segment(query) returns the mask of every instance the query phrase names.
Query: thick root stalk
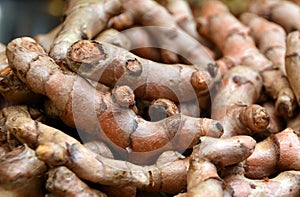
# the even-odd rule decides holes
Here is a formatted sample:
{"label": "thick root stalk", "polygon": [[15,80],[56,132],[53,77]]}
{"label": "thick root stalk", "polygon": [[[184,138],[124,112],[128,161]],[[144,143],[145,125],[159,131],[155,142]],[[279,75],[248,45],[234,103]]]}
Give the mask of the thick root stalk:
{"label": "thick root stalk", "polygon": [[[11,65],[16,71],[19,78],[34,92],[45,95],[52,101],[59,113],[60,117],[68,126],[75,127],[75,121],[78,128],[97,136],[104,140],[110,140],[113,144],[122,148],[133,150],[129,154],[136,152],[145,152],[157,149],[161,151],[169,150],[174,148],[179,149],[190,147],[194,145],[199,137],[203,135],[218,137],[222,134],[222,127],[219,122],[209,119],[194,118],[178,115],[156,122],[149,122],[136,116],[135,114],[128,106],[132,105],[134,101],[134,96],[132,90],[126,86],[121,86],[116,88],[113,94],[104,94],[94,89],[91,85],[81,78],[75,75],[64,74],[51,58],[47,56],[43,49],[33,40],[29,38],[18,38],[10,43],[8,49],[8,59]],[[79,114],[86,114],[79,118]],[[96,110],[95,106],[100,106]],[[96,116],[96,119],[91,118]],[[104,132],[99,132],[99,129]],[[153,130],[157,131],[154,134]]]}
{"label": "thick root stalk", "polygon": [[[249,26],[253,37],[258,46],[260,50],[273,64],[273,71],[265,72],[264,76],[265,84],[270,84],[270,87],[265,87],[270,94],[276,101],[275,106],[278,113],[283,117],[287,116],[289,117],[293,116],[296,108],[296,99],[294,94],[286,77],[285,63],[286,41],[286,34],[283,28],[280,26],[254,14],[248,13],[243,13],[240,18],[245,25]],[[278,79],[275,82],[274,79]]]}
{"label": "thick root stalk", "polygon": [[[206,92],[212,87],[214,81],[213,79],[214,75],[207,71],[200,71],[193,67],[179,64],[171,65],[162,64],[150,61],[139,57],[127,51],[105,43],[101,43],[93,41],[83,40],[75,43],[69,48],[67,61],[70,69],[76,72],[80,75],[100,82],[111,87],[118,85],[127,85],[135,90],[135,95],[140,98],[151,100],[161,98],[167,98],[176,101],[183,101],[190,100],[198,94]],[[156,77],[160,75],[159,82]]]}
{"label": "thick root stalk", "polygon": [[297,99],[298,105],[300,105],[300,81],[299,77],[300,59],[300,35],[299,31],[295,31],[290,33],[289,33],[287,37],[287,48],[285,60],[286,64],[285,65],[287,76],[294,93]]}
{"label": "thick root stalk", "polygon": [[61,30],[63,26],[61,23],[60,25],[59,25],[55,27],[47,33],[43,34],[39,34],[34,37],[34,38],[37,42],[38,43],[42,46],[47,53],[49,53],[52,45],[54,41],[57,36],[57,35]]}
{"label": "thick root stalk", "polygon": [[91,39],[106,27],[109,19],[114,15],[119,13],[121,9],[119,0],[89,0],[85,1],[79,0],[72,0],[67,2],[65,12],[64,11],[65,18],[62,24],[62,27],[60,31],[57,35],[51,47],[50,52],[51,57],[58,63],[63,63],[68,49],[71,44],[78,40],[85,39]]}
{"label": "thick root stalk", "polygon": [[232,174],[224,178],[224,180],[228,186],[232,188],[234,197],[262,196],[291,196],[295,197],[300,195],[300,171],[286,171],[282,172],[275,177],[271,179],[267,178],[256,180],[258,179],[249,179],[243,176],[243,170],[233,170]]}
{"label": "thick root stalk", "polygon": [[300,30],[300,22],[299,20],[295,20],[296,18],[300,18],[300,10],[299,6],[291,2],[285,0],[281,1],[273,0],[263,0],[265,1],[257,0],[251,0],[249,6],[248,11],[264,17],[271,21],[272,21],[279,24],[280,25],[284,28],[286,32],[290,32],[296,30]]}
{"label": "thick root stalk", "polygon": [[0,192],[2,196],[16,197],[23,196],[34,196],[39,197],[43,196],[43,190],[42,186],[44,177],[43,177],[47,169],[45,163],[41,161],[36,157],[35,152],[31,149],[25,145],[17,147],[10,151],[5,153],[4,155],[0,155]]}
{"label": "thick root stalk", "polygon": [[227,137],[236,135],[241,134],[245,134],[252,135],[255,133],[265,131],[269,124],[269,116],[266,110],[262,107],[258,105],[254,104],[257,100],[260,94],[262,86],[262,80],[259,73],[248,67],[244,66],[238,66],[233,68],[226,73],[213,101],[212,107],[212,111],[211,118],[221,121],[224,128],[224,133],[222,137]]}
{"label": "thick root stalk", "polygon": [[248,136],[234,136],[234,137],[219,139],[204,137],[200,138],[200,144],[195,146],[191,156],[190,157],[190,165],[187,177],[187,196],[216,196],[229,196],[231,192],[230,188],[226,186],[226,183],[222,180],[218,174],[218,169],[241,162],[252,154],[255,146],[255,140]]}
{"label": "thick root stalk", "polygon": [[87,184],[82,181],[71,171],[67,168],[63,166],[61,166],[52,169],[48,171],[48,177],[46,183],[46,189],[52,193],[50,194],[54,197],[74,196],[75,197],[87,196],[92,197],[107,197],[107,195],[101,191],[90,188]]}
{"label": "thick root stalk", "polygon": [[290,128],[287,128],[281,132],[271,136],[257,144],[253,153],[250,157],[245,160],[244,166],[245,172],[245,176],[249,178],[260,178],[267,177],[277,172],[281,172],[287,170],[300,170],[300,147],[299,134],[294,131]]}

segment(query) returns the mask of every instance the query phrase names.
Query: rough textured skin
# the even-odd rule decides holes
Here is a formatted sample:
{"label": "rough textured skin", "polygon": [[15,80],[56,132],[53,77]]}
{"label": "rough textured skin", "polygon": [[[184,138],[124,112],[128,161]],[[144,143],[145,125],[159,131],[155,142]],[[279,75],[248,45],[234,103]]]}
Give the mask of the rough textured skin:
{"label": "rough textured skin", "polygon": [[279,174],[275,177],[270,179],[269,178],[259,179],[249,179],[243,176],[243,170],[237,168],[232,170],[232,174],[224,178],[224,180],[228,186],[232,188],[234,197],[262,196],[288,196],[295,197],[300,195],[300,171],[284,171]]}
{"label": "rough textured skin", "polygon": [[297,104],[295,96],[286,77],[285,63],[286,41],[286,33],[282,27],[263,18],[251,13],[243,13],[240,17],[241,22],[242,22],[250,28],[252,37],[253,37],[259,49],[273,64],[273,71],[266,72],[264,79],[266,84],[270,84],[270,87],[265,87],[270,94],[276,101],[275,105],[277,112],[282,116],[293,117]]}
{"label": "rough textured skin", "polygon": [[78,40],[85,39],[90,39],[92,38],[105,28],[110,17],[120,12],[121,7],[119,0],[69,0],[66,4],[64,14],[65,18],[62,24],[62,28],[54,40],[50,50],[50,54],[53,59],[58,63],[63,63],[66,53],[68,49],[71,44]]}
{"label": "rough textured skin", "polygon": [[87,184],[82,181],[71,171],[67,168],[63,166],[61,166],[49,170],[47,174],[48,174],[48,176],[46,182],[46,189],[52,193],[50,194],[54,197],[65,197],[69,196],[78,197],[106,197],[108,196],[104,193],[100,191],[90,188]]}
{"label": "rough textured skin", "polygon": [[45,163],[39,160],[35,155],[35,151],[34,151],[25,145],[21,145],[23,146],[16,147],[12,150],[0,155],[0,192],[2,196],[16,197],[23,196],[30,196],[43,197],[43,177],[47,169]]}
{"label": "rough textured skin", "polygon": [[294,19],[300,18],[300,10],[299,6],[291,2],[285,0],[281,1],[273,0],[251,0],[249,6],[248,11],[264,17],[271,21],[272,21],[279,24],[280,25],[284,28],[286,32],[290,32],[296,30],[300,30],[300,21]]}
{"label": "rough textured skin", "polygon": [[207,69],[209,64],[215,64],[212,58],[206,51],[202,44],[201,44],[195,40],[190,38],[190,36],[183,31],[177,26],[176,22],[170,13],[162,6],[152,0],[147,1],[131,0],[122,0],[122,4],[124,8],[127,12],[131,13],[136,22],[141,24],[145,26],[157,26],[151,32],[154,36],[158,38],[160,48],[167,49],[181,55],[192,63],[201,68]]}
{"label": "rough textured skin", "polygon": [[[130,88],[126,87],[117,89],[121,91],[121,100],[116,97],[117,94],[104,93],[97,91],[87,82],[83,79],[75,75],[64,74],[51,58],[47,56],[43,49],[33,40],[29,38],[19,38],[12,41],[8,46],[8,59],[12,68],[16,70],[18,77],[34,92],[45,95],[52,101],[54,106],[58,111],[59,117],[69,126],[76,127],[93,135],[97,136],[104,141],[108,141],[117,148],[123,150],[125,155],[134,155],[135,152],[145,152],[144,157],[150,156],[146,152],[158,149],[157,154],[149,153],[151,157],[166,150],[192,147],[200,136],[205,135],[219,137],[222,133],[222,127],[219,122],[209,119],[194,118],[178,115],[156,122],[149,122],[139,117],[131,110],[129,106],[121,106],[127,103],[129,105],[134,102],[134,97]],[[124,151],[126,148],[131,150],[130,152]],[[79,114],[85,114],[83,117]],[[126,97],[122,98],[123,94]]]}
{"label": "rough textured skin", "polygon": [[245,172],[245,176],[252,179],[267,177],[277,172],[282,172],[286,170],[300,170],[300,164],[299,166],[300,158],[300,149],[299,132],[294,131],[290,128],[286,128],[286,129],[276,134],[271,136],[257,144],[253,153],[250,157],[245,160],[244,166]]}
{"label": "rough textured skin", "polygon": [[38,122],[33,121],[24,107],[13,106],[3,109],[4,116],[6,117],[6,128],[21,141],[36,149],[36,153],[38,158],[52,166],[65,166],[75,173],[79,177],[85,180],[105,185],[118,186],[134,186],[143,190],[162,191],[170,193],[178,193],[186,187],[186,174],[188,167],[188,159],[174,159],[148,166],[140,166],[124,161],[106,158],[89,150],[76,140],[61,131]]}
{"label": "rough textured skin", "polygon": [[218,173],[218,169],[241,162],[252,154],[256,143],[254,139],[248,136],[236,136],[228,138],[218,139],[208,137],[204,137],[200,138],[200,144],[195,146],[192,153],[190,157],[190,165],[187,176],[187,196],[217,196],[221,196],[220,197],[229,195],[231,192],[230,188],[226,186],[226,183],[219,177]]}
{"label": "rough textured skin", "polygon": [[299,31],[296,31],[289,33],[287,37],[287,48],[285,60],[286,64],[285,65],[287,76],[294,93],[295,93],[297,100],[299,106],[300,104],[300,80],[299,76],[300,60],[300,35]]}
{"label": "rough textured skin", "polygon": [[224,133],[222,137],[227,137],[236,135],[241,134],[245,134],[252,135],[255,133],[264,131],[268,127],[269,123],[269,116],[266,110],[262,107],[258,105],[254,104],[257,100],[260,94],[262,86],[262,80],[258,72],[248,67],[244,66],[237,66],[228,71],[223,78],[223,80],[216,94],[212,104],[212,112],[211,117],[221,122],[224,128]]}
{"label": "rough textured skin", "polygon": [[61,23],[60,25],[59,25],[55,27],[47,33],[43,34],[39,34],[34,37],[34,38],[38,44],[39,43],[48,54],[54,41],[57,35],[61,30],[63,26]]}
{"label": "rough textured skin", "polygon": [[[211,74],[207,71],[200,71],[194,67],[186,65],[177,64],[171,65],[163,64],[147,60],[139,57],[125,50],[103,42],[101,43],[95,41],[84,40],[73,43],[69,50],[67,57],[67,62],[70,69],[76,72],[80,75],[100,82],[111,87],[118,85],[127,85],[133,89],[136,96],[142,99],[146,99],[151,100],[161,98],[167,98],[176,101],[188,101],[196,98],[196,95],[206,92],[213,86],[214,80],[214,74]],[[160,79],[156,77],[160,75]]]}

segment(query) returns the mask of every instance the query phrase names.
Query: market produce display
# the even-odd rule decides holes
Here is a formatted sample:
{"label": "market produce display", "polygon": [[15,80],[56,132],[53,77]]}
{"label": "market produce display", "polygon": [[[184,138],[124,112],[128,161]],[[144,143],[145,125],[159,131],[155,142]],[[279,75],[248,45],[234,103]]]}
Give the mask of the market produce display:
{"label": "market produce display", "polygon": [[61,24],[45,34],[15,38],[5,45],[0,43],[0,196],[17,197],[71,197],[92,196],[107,197],[121,196],[125,197],[214,196],[300,196],[300,29],[300,1],[274,0],[256,0],[238,1],[216,0],[69,0],[65,2]]}

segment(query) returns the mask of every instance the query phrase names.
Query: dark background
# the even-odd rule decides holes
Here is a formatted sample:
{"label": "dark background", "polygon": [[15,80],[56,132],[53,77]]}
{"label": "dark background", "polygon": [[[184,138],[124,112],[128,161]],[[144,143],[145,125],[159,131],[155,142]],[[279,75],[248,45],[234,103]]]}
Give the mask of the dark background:
{"label": "dark background", "polygon": [[26,36],[32,37],[38,34],[46,33],[49,31],[61,22],[63,6],[63,0],[4,0],[0,0],[0,43],[6,44],[13,39],[17,37]]}

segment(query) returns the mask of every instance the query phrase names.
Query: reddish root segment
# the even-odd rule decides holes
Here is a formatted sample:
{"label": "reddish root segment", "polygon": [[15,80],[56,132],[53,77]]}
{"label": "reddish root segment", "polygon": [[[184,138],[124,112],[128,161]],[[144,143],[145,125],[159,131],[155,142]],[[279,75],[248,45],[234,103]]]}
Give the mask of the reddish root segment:
{"label": "reddish root segment", "polygon": [[79,178],[104,185],[119,186],[134,186],[140,189],[145,190],[164,191],[170,193],[177,193],[186,187],[186,174],[188,163],[188,159],[181,159],[173,156],[168,158],[158,159],[158,163],[154,165],[144,167],[132,164],[128,162],[106,158],[87,149],[75,139],[56,129],[32,120],[25,108],[15,106],[3,109],[6,119],[6,128],[21,141],[36,149],[36,153],[38,158],[52,166],[65,166],[75,173]]}
{"label": "reddish root segment", "polygon": [[89,0],[85,1],[77,0],[67,1],[65,12],[64,11],[65,18],[62,24],[62,28],[57,35],[51,47],[50,52],[51,57],[57,62],[59,63],[63,62],[66,55],[67,50],[71,44],[78,40],[85,39],[90,39],[96,35],[102,30],[106,27],[107,23],[111,16],[119,13],[121,8],[120,2],[117,0]]}
{"label": "reddish root segment", "polygon": [[45,95],[50,99],[60,118],[63,122],[69,126],[77,128],[96,136],[100,139],[125,151],[124,155],[127,155],[126,148],[130,150],[129,155],[133,155],[137,152],[142,152],[140,159],[144,156],[152,156],[158,154],[166,150],[178,150],[185,149],[194,145],[199,137],[205,135],[215,137],[219,137],[223,132],[221,124],[217,121],[204,118],[193,118],[186,116],[176,115],[157,122],[149,122],[141,118],[137,117],[133,110],[128,107],[134,103],[134,96],[132,90],[126,86],[120,86],[115,89],[112,94],[108,93],[105,94],[94,89],[90,84],[80,77],[74,75],[64,74],[55,63],[33,39],[27,38],[18,38],[9,43],[8,48],[8,59],[11,65],[16,71],[19,78],[34,92]]}
{"label": "reddish root segment", "polygon": [[36,157],[35,152],[31,149],[25,145],[23,146],[15,147],[14,149],[4,154],[0,154],[0,192],[2,196],[18,197],[21,196],[30,196],[43,197],[43,185],[42,187],[44,177],[43,177],[47,169],[45,163],[41,161]]}
{"label": "reddish root segment", "polygon": [[[139,57],[125,50],[106,43],[100,43],[95,41],[85,40],[84,40],[73,43],[68,52],[67,64],[71,69],[80,75],[100,82],[111,87],[118,85],[127,85],[133,89],[138,98],[151,100],[161,98],[166,98],[175,101],[186,101],[197,98],[196,96],[207,92],[214,85],[215,70],[210,71],[200,71],[191,66],[178,64],[172,65],[163,64],[147,60]],[[161,76],[158,81],[157,76]]]}
{"label": "reddish root segment", "polygon": [[266,110],[262,107],[258,105],[254,104],[257,100],[260,94],[262,86],[262,80],[258,72],[248,67],[244,66],[238,66],[233,68],[224,75],[223,80],[216,94],[212,104],[212,113],[211,115],[212,119],[219,120],[222,124],[224,128],[224,132],[223,137],[227,137],[241,134],[245,134],[252,135],[255,133],[262,132],[268,128],[269,122],[270,117]]}
{"label": "reddish root segment", "polygon": [[[202,14],[198,19],[198,30],[204,35],[210,38],[218,47],[222,52],[224,57],[218,61],[224,73],[232,66],[241,65],[246,65],[260,72],[263,78],[263,84],[268,92],[276,100],[277,109],[280,114],[285,115],[292,116],[295,108],[295,104],[294,98],[288,83],[282,72],[277,70],[274,66],[271,61],[266,58],[263,54],[259,52],[255,45],[255,42],[249,34],[249,28],[244,25],[230,13],[227,7],[219,1],[208,1],[202,4]],[[273,79],[274,76],[279,79],[275,83]],[[222,32],[218,30],[222,28]]]}
{"label": "reddish root segment", "polygon": [[192,154],[190,157],[190,166],[188,171],[187,180],[187,195],[190,196],[231,196],[231,190],[227,187],[225,182],[220,178],[217,171],[220,168],[238,163],[250,156],[254,149],[255,145],[255,140],[248,136],[235,136],[228,138],[218,139],[207,137],[202,137],[199,145],[194,146]]}
{"label": "reddish root segment", "polygon": [[260,178],[267,177],[275,173],[280,172],[287,170],[300,170],[300,148],[299,133],[296,132],[289,128],[287,128],[281,132],[269,137],[263,141],[259,142],[256,146],[254,151],[252,155],[244,161],[245,176],[249,178]]}
{"label": "reddish root segment", "polygon": [[156,26],[156,28],[150,28],[152,33],[158,40],[160,48],[169,50],[176,53],[182,55],[186,59],[200,68],[207,69],[208,65],[215,64],[212,58],[206,51],[210,49],[205,48],[202,44],[193,39],[186,33],[177,26],[176,22],[173,18],[171,14],[167,10],[167,9],[152,0],[147,1],[131,0],[123,0],[122,4],[125,10],[131,14],[137,23],[146,26]]}
{"label": "reddish root segment", "polygon": [[243,13],[240,18],[242,22],[250,28],[253,37],[257,44],[259,49],[268,59],[272,61],[274,67],[273,71],[265,72],[265,84],[270,84],[270,86],[266,88],[269,93],[276,99],[275,107],[278,113],[283,117],[287,116],[289,117],[293,116],[297,104],[295,96],[292,90],[286,77],[285,63],[286,41],[286,33],[282,27],[266,20],[254,14],[248,13]]}
{"label": "reddish root segment", "polygon": [[288,34],[286,45],[287,43],[287,48],[285,60],[286,64],[285,65],[287,76],[294,93],[295,93],[297,100],[299,106],[300,104],[300,80],[299,76],[300,62],[300,35],[299,31],[295,31]]}
{"label": "reddish root segment", "polygon": [[279,24],[280,25],[284,28],[286,32],[290,32],[296,30],[300,30],[300,22],[299,20],[295,20],[296,18],[300,18],[300,10],[299,6],[291,2],[285,0],[281,1],[265,0],[264,1],[258,0],[251,0],[249,4],[249,6],[248,11],[264,17],[271,21],[272,21]]}
{"label": "reddish root segment", "polygon": [[48,171],[48,177],[46,183],[46,189],[51,192],[51,196],[56,197],[71,196],[78,197],[82,196],[97,197],[106,197],[108,196],[104,193],[99,191],[91,188],[85,183],[78,178],[74,173],[67,168],[63,166],[59,167],[57,167]]}
{"label": "reddish root segment", "polygon": [[224,178],[224,180],[228,186],[232,188],[233,194],[232,196],[236,197],[259,196],[295,196],[295,197],[300,195],[300,171],[286,171],[282,172],[272,179],[266,178],[258,180],[256,179],[250,179],[246,178],[243,174],[243,170],[238,168],[232,170],[232,174]]}

